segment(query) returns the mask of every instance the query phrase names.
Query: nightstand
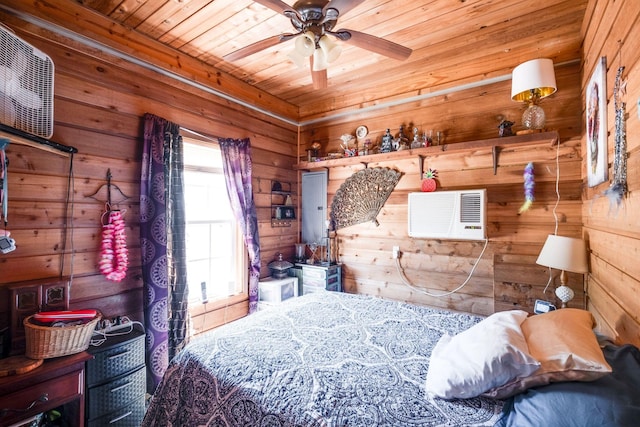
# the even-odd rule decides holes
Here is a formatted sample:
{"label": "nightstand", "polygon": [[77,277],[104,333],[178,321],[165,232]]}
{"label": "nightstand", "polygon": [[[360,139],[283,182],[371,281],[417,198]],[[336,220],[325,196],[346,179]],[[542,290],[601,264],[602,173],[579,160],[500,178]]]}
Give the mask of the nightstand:
{"label": "nightstand", "polygon": [[73,355],[48,359],[40,366],[29,372],[16,375],[11,375],[0,378],[0,426],[6,426],[21,423],[40,413],[62,406],[63,419],[69,426],[81,426],[85,413],[84,391],[85,363],[91,357],[86,351]]}
{"label": "nightstand", "polygon": [[145,355],[145,333],[139,325],[135,324],[132,332],[125,333],[127,329],[122,329],[112,332],[113,336],[109,336],[101,346],[91,346],[88,351],[95,358],[88,361],[86,369],[87,376],[86,383],[86,426],[90,427],[101,426],[139,426],[144,416],[145,410],[146,378]]}

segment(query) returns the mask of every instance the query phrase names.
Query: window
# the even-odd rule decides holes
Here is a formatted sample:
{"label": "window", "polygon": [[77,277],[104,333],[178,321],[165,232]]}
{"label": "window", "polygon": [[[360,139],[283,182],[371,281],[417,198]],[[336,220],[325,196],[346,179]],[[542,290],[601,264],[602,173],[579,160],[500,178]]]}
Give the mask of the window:
{"label": "window", "polygon": [[[192,318],[224,306],[230,303],[234,296],[246,296],[247,292],[247,257],[242,235],[233,215],[227,194],[220,150],[212,143],[203,144],[198,141],[183,138],[185,202],[186,210],[186,228],[187,276],[189,291],[189,305]],[[209,328],[201,322],[192,322],[196,333]]]}

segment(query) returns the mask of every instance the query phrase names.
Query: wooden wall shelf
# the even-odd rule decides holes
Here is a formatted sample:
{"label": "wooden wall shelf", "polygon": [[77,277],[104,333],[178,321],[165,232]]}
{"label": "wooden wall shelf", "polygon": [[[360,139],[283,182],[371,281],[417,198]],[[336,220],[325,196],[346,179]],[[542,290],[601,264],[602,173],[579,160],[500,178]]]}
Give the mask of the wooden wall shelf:
{"label": "wooden wall shelf", "polygon": [[306,161],[302,161],[293,166],[295,170],[309,170],[361,164],[367,165],[368,163],[390,161],[397,159],[404,159],[414,156],[419,156],[423,158],[443,152],[459,151],[466,150],[489,147],[494,148],[494,170],[497,165],[497,157],[500,148],[511,147],[521,145],[539,144],[548,140],[549,145],[555,145],[559,140],[559,135],[557,131],[550,131],[505,137],[502,137],[473,141],[454,143],[428,147],[383,153],[373,154],[365,156],[357,156],[311,162]]}

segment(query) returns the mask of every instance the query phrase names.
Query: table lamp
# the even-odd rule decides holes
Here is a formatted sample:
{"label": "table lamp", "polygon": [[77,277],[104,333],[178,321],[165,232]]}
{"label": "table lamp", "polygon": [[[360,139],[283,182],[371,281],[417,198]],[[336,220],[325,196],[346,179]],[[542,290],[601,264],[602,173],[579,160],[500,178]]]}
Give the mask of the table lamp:
{"label": "table lamp", "polygon": [[545,114],[542,108],[538,104],[540,100],[556,92],[557,90],[553,63],[551,59],[543,58],[528,61],[517,66],[512,73],[512,86],[511,97],[513,101],[526,102],[529,104],[522,117],[522,124],[530,131],[541,129],[545,128]]}
{"label": "table lamp", "polygon": [[585,240],[555,235],[549,235],[536,261],[537,264],[556,269],[561,270],[560,279],[561,284],[555,291],[556,295],[562,302],[562,308],[566,307],[566,305],[574,296],[573,290],[567,286],[567,271],[584,274],[588,272],[587,255]]}

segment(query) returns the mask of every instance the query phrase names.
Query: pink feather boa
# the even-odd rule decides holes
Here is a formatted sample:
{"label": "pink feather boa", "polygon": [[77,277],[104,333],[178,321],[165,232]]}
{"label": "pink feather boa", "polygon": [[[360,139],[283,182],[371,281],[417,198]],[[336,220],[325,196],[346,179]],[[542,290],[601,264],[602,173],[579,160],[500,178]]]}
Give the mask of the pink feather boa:
{"label": "pink feather boa", "polygon": [[101,252],[99,267],[102,274],[109,280],[119,282],[125,278],[128,266],[128,251],[126,245],[125,225],[120,210],[109,211],[108,223],[103,226]]}

